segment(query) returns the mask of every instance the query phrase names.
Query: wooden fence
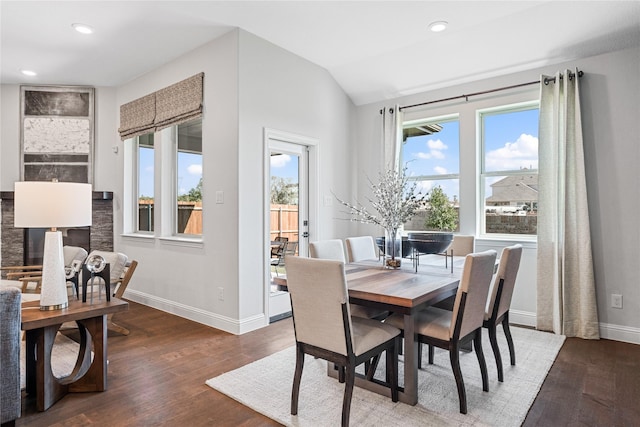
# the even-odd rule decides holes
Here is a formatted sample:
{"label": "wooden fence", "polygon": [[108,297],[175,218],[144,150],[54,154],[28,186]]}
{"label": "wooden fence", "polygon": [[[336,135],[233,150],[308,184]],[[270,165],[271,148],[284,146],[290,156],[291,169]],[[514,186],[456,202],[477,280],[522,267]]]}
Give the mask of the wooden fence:
{"label": "wooden fence", "polygon": [[297,205],[283,205],[271,204],[270,211],[270,237],[272,241],[277,237],[287,237],[291,241],[299,241],[299,233],[298,226],[299,222]]}
{"label": "wooden fence", "polygon": [[[183,234],[202,235],[202,202],[188,202],[178,201],[177,224],[177,232]],[[154,226],[154,200],[138,200],[139,212],[139,230],[144,231],[152,231]]]}

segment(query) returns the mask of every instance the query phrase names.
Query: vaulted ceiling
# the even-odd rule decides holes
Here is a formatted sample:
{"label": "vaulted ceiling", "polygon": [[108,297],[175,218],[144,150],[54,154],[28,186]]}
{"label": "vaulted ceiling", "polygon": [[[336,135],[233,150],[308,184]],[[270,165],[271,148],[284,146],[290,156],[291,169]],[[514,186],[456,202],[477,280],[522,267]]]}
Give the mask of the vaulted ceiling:
{"label": "vaulted ceiling", "polygon": [[[115,86],[125,83],[237,27],[261,37],[326,69],[357,105],[598,54],[640,44],[640,1],[7,1],[0,3],[1,82],[12,84],[61,84]],[[92,26],[96,32],[88,37],[74,32],[70,24],[79,22]],[[448,21],[448,29],[439,33],[428,31],[429,22]],[[34,78],[21,75],[21,68],[38,72]]]}

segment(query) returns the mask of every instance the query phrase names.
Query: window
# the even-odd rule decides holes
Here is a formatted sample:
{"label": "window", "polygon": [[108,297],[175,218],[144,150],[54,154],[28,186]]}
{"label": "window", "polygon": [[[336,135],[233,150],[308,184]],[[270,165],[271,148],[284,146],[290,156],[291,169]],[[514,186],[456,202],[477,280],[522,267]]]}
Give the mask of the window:
{"label": "window", "polygon": [[175,209],[176,227],[175,234],[202,235],[202,122],[200,118],[177,126],[176,163],[176,178],[175,185],[177,197]]}
{"label": "window", "polygon": [[480,212],[481,232],[486,235],[495,234],[509,235],[513,234],[526,235],[535,235],[537,227],[538,175],[538,128],[539,104],[536,102],[505,106],[478,111],[481,130],[481,137]]}
{"label": "window", "polygon": [[132,216],[125,219],[125,228],[132,232],[165,238],[178,237],[198,240],[202,235],[203,223],[202,198],[203,186],[202,119],[198,119],[165,128],[154,133],[141,135],[128,140],[129,147],[127,159],[125,163],[131,172],[130,179],[125,179],[131,190],[126,200],[131,200]]}
{"label": "window", "polygon": [[[402,167],[406,166],[409,179],[418,183],[418,187],[423,194],[428,192],[430,196],[439,193],[449,201],[441,205],[439,209],[455,210],[454,219],[446,229],[453,231],[459,230],[459,171],[460,129],[458,115],[446,116],[407,121],[403,123],[403,140],[400,163]],[[429,204],[425,210],[416,214],[409,223],[405,224],[405,230],[417,231],[430,230],[442,230],[433,222],[436,217]]]}
{"label": "window", "polygon": [[152,232],[154,229],[154,183],[155,179],[154,172],[154,158],[155,154],[154,143],[154,134],[145,134],[136,137],[137,143],[137,179],[136,183],[137,187],[137,225],[136,230],[142,232]]}

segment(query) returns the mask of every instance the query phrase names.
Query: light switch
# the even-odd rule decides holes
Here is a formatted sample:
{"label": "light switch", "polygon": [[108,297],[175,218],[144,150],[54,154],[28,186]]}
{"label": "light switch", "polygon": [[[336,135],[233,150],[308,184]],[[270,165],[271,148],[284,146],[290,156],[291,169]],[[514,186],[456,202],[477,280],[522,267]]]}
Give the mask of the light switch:
{"label": "light switch", "polygon": [[324,198],[324,206],[328,206],[326,207],[332,206],[333,202],[333,200],[332,196],[325,195]]}
{"label": "light switch", "polygon": [[216,192],[216,203],[219,204],[223,204],[224,202],[224,195],[223,191],[219,190],[217,191]]}

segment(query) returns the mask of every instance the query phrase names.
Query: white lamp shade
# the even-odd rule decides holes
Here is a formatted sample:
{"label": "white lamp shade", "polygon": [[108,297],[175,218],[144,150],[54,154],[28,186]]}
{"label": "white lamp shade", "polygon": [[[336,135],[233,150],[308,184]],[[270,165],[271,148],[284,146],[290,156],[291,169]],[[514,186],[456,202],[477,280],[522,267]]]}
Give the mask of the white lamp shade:
{"label": "white lamp shade", "polygon": [[92,191],[91,184],[80,183],[27,181],[15,183],[14,204],[14,226],[18,228],[56,228],[90,226],[92,222]]}

